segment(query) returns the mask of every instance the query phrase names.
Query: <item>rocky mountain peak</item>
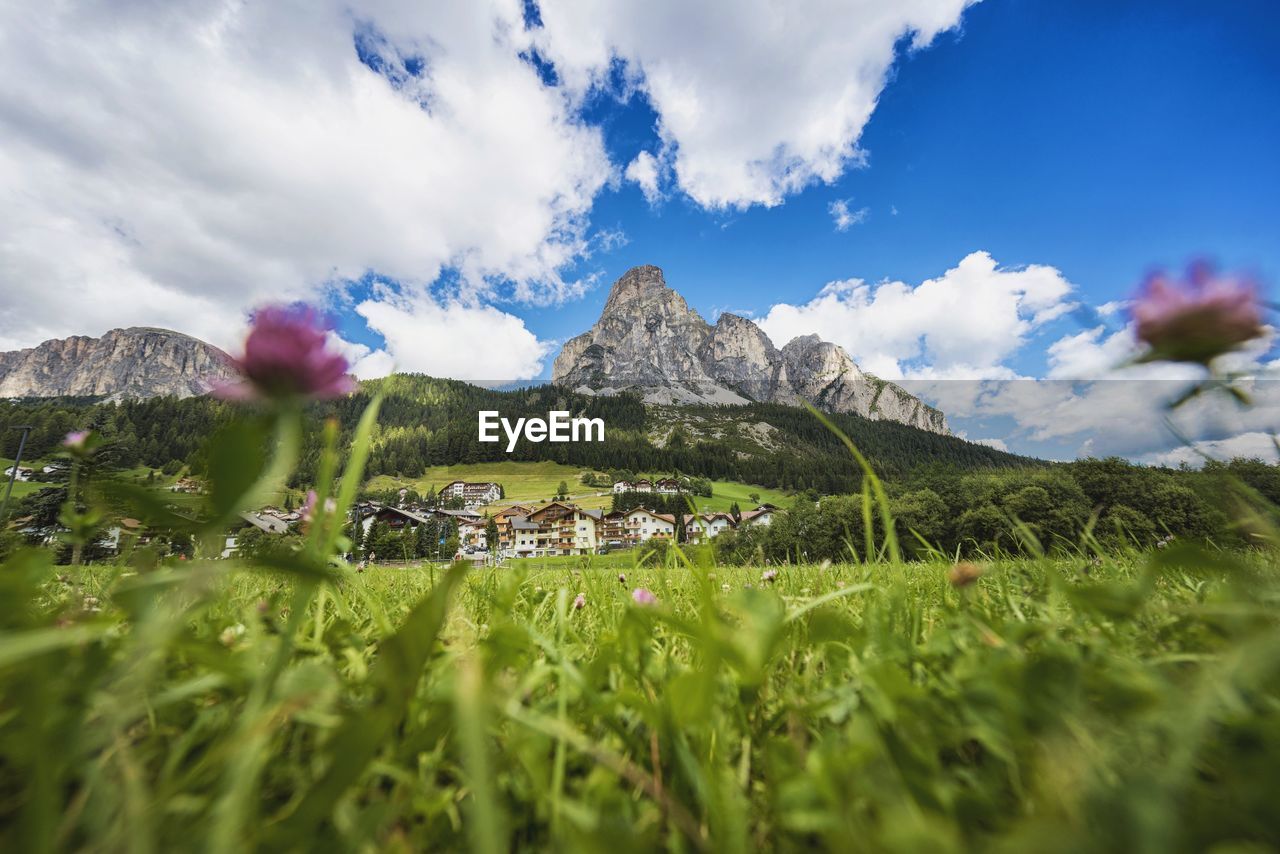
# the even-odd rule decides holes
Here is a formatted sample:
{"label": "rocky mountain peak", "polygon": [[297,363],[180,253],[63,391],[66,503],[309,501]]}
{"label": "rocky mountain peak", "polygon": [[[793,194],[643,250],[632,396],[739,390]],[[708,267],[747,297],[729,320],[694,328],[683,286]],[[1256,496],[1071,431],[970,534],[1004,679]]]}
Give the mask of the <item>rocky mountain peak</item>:
{"label": "rocky mountain peak", "polygon": [[215,380],[232,377],[233,373],[229,356],[221,350],[195,338],[169,330],[150,327],[112,329],[100,337],[80,336],[49,340],[29,349],[0,353],[0,397],[90,396],[117,399],[169,395],[184,397],[208,393]]}
{"label": "rocky mountain peak", "polygon": [[739,315],[723,313],[712,327],[675,291],[667,286],[661,268],[647,265],[629,269],[612,287],[600,317],[589,331],[568,341],[553,365],[553,381],[589,393],[608,394],[627,389],[640,391],[648,402],[735,404],[752,400],[790,404],[806,401],[833,412],[851,412],[870,418],[893,420],[935,432],[947,432],[943,415],[895,385],[863,373],[844,349],[815,335],[800,336],[779,350],[757,324]]}
{"label": "rocky mountain peak", "polygon": [[615,282],[606,301],[604,314],[621,310],[624,306],[634,303],[648,303],[665,300],[673,294],[684,305],[683,299],[666,285],[663,272],[660,268],[650,265],[641,265],[628,270]]}

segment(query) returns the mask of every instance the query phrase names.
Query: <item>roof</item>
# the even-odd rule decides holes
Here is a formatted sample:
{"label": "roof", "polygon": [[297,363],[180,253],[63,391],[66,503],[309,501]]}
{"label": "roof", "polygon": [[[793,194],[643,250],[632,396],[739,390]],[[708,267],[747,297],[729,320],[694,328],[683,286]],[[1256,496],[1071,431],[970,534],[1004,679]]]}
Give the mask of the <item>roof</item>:
{"label": "roof", "polygon": [[483,518],[480,514],[470,510],[440,509],[439,508],[428,511],[439,515],[443,515],[457,518],[474,519],[479,519]]}
{"label": "roof", "polygon": [[524,517],[513,517],[511,521],[511,526],[513,530],[531,530],[535,531],[539,530],[539,526],[535,523],[531,523]]}
{"label": "roof", "polygon": [[598,520],[604,519],[604,511],[600,509],[581,509],[580,512],[585,515]]}
{"label": "roof", "polygon": [[240,518],[249,524],[262,530],[269,533],[281,534],[287,532],[289,527],[287,523],[279,519],[248,512],[243,512],[239,514]]}

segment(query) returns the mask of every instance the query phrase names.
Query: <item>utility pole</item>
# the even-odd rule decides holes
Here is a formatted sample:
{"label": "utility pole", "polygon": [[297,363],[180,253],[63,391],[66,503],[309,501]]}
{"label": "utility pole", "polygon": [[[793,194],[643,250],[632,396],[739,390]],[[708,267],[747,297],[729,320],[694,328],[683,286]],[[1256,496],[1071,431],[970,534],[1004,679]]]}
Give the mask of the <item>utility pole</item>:
{"label": "utility pole", "polygon": [[15,425],[9,428],[21,430],[22,434],[16,456],[12,466],[3,501],[0,504],[0,525],[7,519],[7,507],[20,464],[28,435],[33,428],[29,425]]}

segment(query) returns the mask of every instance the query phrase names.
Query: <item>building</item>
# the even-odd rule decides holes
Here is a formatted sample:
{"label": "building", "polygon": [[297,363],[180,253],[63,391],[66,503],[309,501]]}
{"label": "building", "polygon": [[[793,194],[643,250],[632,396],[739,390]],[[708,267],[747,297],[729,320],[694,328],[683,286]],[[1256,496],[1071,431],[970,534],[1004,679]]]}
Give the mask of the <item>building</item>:
{"label": "building", "polygon": [[601,528],[599,538],[602,546],[617,547],[634,545],[635,541],[631,539],[626,526],[626,519],[627,513],[622,511],[613,511],[602,515]]}
{"label": "building", "polygon": [[739,524],[759,525],[766,526],[772,523],[776,510],[772,505],[763,505],[753,510],[746,511],[741,514]]}
{"label": "building", "polygon": [[620,480],[613,484],[612,491],[616,494],[634,490],[633,484],[630,481]]}
{"label": "building", "polygon": [[628,539],[633,543],[640,543],[655,538],[675,540],[675,520],[673,515],[656,513],[644,508],[635,508],[625,514],[624,525]]}
{"label": "building", "polygon": [[509,531],[507,543],[503,548],[503,553],[516,557],[531,557],[537,554],[539,525],[522,516],[514,516],[509,522]]}
{"label": "building", "polygon": [[731,514],[724,512],[713,512],[702,514],[686,514],[684,518],[685,522],[686,535],[688,542],[695,544],[708,541],[724,531],[736,527]]}
{"label": "building", "polygon": [[201,485],[198,481],[188,477],[181,477],[170,487],[170,491],[192,494],[202,492]]}
{"label": "building", "polygon": [[598,530],[602,515],[602,511],[587,511],[567,502],[551,502],[528,516],[527,521],[538,526],[535,551],[545,555],[581,555],[594,553],[598,545]]}
{"label": "building", "polygon": [[20,467],[10,466],[4,470],[4,477],[8,478],[11,477],[18,481],[29,481],[34,473],[33,469],[25,467]]}
{"label": "building", "polygon": [[465,505],[479,505],[488,504],[503,497],[503,491],[501,485],[495,482],[468,482],[457,480],[444,485],[437,494],[440,499],[461,499]]}
{"label": "building", "polygon": [[275,535],[282,535],[289,531],[290,523],[279,517],[263,512],[256,513],[248,512],[242,512],[225,535],[221,557],[229,558],[235,555],[238,550],[240,532],[250,527],[254,527],[267,533]]}
{"label": "building", "polygon": [[458,530],[460,544],[466,548],[487,549],[487,520],[470,520],[459,523]]}
{"label": "building", "polygon": [[653,485],[653,491],[659,494],[670,495],[680,494],[681,490],[681,486],[678,480],[667,478],[655,481]]}
{"label": "building", "polygon": [[641,479],[633,482],[630,491],[641,492],[653,492],[653,486],[652,482],[646,479]]}
{"label": "building", "polygon": [[528,515],[533,512],[534,507],[523,505],[513,505],[495,513],[492,517],[497,528],[498,536],[497,548],[501,551],[508,552],[513,552],[516,546],[512,525],[513,519],[527,520]]}

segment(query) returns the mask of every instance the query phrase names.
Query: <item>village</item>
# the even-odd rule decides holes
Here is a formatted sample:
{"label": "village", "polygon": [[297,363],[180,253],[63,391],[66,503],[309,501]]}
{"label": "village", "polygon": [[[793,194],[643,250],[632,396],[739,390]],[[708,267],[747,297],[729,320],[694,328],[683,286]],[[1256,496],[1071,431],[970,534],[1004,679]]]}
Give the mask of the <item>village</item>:
{"label": "village", "polygon": [[[474,511],[399,507],[394,505],[365,503],[355,509],[366,534],[375,522],[385,523],[391,530],[402,530],[432,521],[432,516],[456,523],[460,550],[456,557],[490,563],[516,558],[589,555],[630,548],[652,540],[679,541],[678,529],[683,525],[685,542],[695,544],[706,542],[724,531],[742,525],[769,525],[777,508],[766,504],[736,515],[726,512],[675,515],[640,507],[624,511],[582,508],[571,502],[558,500],[539,505],[514,504],[488,516]],[[494,549],[488,541],[491,535],[497,535]]]}
{"label": "village", "polygon": [[[410,501],[360,501],[352,508],[352,522],[358,539],[366,542],[377,524],[399,535],[434,523],[456,533],[457,549],[431,554],[428,559],[448,560],[459,559],[487,565],[501,564],[509,559],[591,555],[629,549],[650,541],[684,542],[693,545],[707,542],[725,531],[743,525],[769,525],[778,508],[768,503],[735,513],[725,511],[677,514],[640,506],[618,510],[584,508],[567,499],[512,504],[489,514],[485,508],[502,497],[502,486],[495,482],[452,481],[436,493],[438,499],[463,502],[461,510]],[[253,527],[267,535],[286,535],[304,520],[301,511],[269,507],[241,514],[237,529],[228,533],[222,557],[236,555],[243,531]],[[635,493],[672,496],[681,494],[681,483],[675,479],[641,480],[614,483],[613,494]],[[372,562],[398,562],[399,554],[375,553],[364,556]]]}

